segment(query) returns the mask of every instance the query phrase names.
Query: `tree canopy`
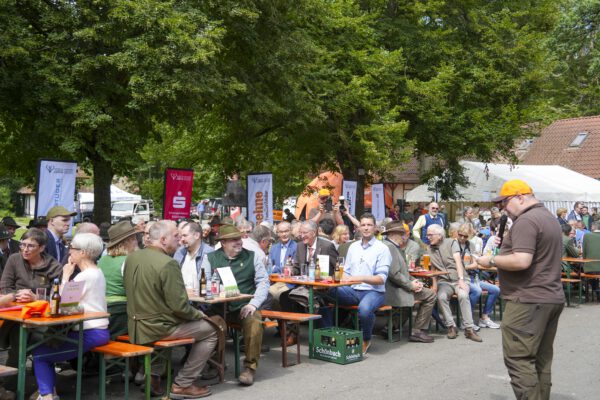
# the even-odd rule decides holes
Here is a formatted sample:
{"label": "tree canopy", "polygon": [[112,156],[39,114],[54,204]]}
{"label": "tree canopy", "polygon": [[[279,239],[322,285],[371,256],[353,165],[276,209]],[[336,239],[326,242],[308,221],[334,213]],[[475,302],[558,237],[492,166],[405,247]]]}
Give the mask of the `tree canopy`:
{"label": "tree canopy", "polygon": [[[384,179],[410,157],[431,158],[434,166],[423,177],[441,176],[442,196],[451,197],[455,186],[465,180],[458,162],[462,157],[490,161],[499,157],[510,158],[514,141],[528,134],[522,127],[547,116],[548,77],[555,66],[549,44],[551,36],[564,43],[557,31],[559,4],[551,0],[502,1],[316,0],[234,1],[155,0],[84,2],[7,1],[0,5],[0,128],[7,141],[0,154],[5,159],[4,170],[32,176],[37,156],[69,157],[93,168],[96,191],[106,188],[113,175],[173,166],[199,170],[199,184],[219,182],[234,173],[273,170],[277,195],[297,194],[309,174],[323,169],[338,170],[360,182]],[[140,182],[156,192],[156,183]]]}

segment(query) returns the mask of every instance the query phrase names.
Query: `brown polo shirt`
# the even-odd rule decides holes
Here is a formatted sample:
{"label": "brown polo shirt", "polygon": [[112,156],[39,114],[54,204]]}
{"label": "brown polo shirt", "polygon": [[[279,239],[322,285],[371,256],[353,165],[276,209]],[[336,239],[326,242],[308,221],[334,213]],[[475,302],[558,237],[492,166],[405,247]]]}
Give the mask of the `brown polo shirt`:
{"label": "brown polo shirt", "polygon": [[499,255],[507,255],[517,252],[533,254],[531,267],[521,271],[507,271],[499,269],[499,278],[502,298],[523,303],[538,303],[561,304],[565,301],[561,278],[562,235],[559,223],[556,219],[542,204],[538,203],[526,209],[514,222],[508,234],[504,239]]}

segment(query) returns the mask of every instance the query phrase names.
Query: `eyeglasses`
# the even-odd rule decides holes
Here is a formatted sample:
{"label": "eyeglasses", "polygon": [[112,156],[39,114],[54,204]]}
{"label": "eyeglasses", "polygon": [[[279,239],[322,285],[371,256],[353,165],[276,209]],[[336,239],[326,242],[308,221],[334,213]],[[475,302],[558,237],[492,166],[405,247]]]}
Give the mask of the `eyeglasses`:
{"label": "eyeglasses", "polygon": [[506,207],[506,206],[510,201],[513,198],[518,196],[520,195],[512,195],[514,196],[509,196],[502,200],[501,205],[502,203],[502,207]]}
{"label": "eyeglasses", "polygon": [[433,233],[429,233],[425,235],[428,237],[435,236],[437,235],[439,235],[441,234]]}
{"label": "eyeglasses", "polygon": [[430,210],[437,210],[440,208],[436,207],[430,207]]}
{"label": "eyeglasses", "polygon": [[74,247],[71,247],[68,249],[72,250],[81,251],[82,249]]}
{"label": "eyeglasses", "polygon": [[31,250],[36,248],[40,246],[37,244],[32,244],[21,242],[20,241],[19,246],[22,250],[23,249]]}
{"label": "eyeglasses", "polygon": [[468,238],[468,235],[462,234],[458,234],[458,237],[464,238]]}

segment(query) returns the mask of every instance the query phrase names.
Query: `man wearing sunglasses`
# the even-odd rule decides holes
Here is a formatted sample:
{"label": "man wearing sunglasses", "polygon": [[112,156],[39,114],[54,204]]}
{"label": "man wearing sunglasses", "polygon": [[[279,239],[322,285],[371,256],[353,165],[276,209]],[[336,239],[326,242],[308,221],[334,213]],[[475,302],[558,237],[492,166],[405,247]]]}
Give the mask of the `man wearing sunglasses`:
{"label": "man wearing sunglasses", "polygon": [[502,297],[507,302],[501,327],[502,333],[504,361],[511,379],[511,384],[517,398],[540,399],[549,399],[551,387],[551,366],[553,354],[553,344],[557,329],[558,322],[565,301],[561,280],[562,237],[560,226],[554,216],[536,199],[530,186],[522,180],[512,180],[504,183],[497,198],[492,201],[501,204],[513,221],[513,225],[502,243],[499,255],[481,257],[476,260],[479,265],[497,267]]}

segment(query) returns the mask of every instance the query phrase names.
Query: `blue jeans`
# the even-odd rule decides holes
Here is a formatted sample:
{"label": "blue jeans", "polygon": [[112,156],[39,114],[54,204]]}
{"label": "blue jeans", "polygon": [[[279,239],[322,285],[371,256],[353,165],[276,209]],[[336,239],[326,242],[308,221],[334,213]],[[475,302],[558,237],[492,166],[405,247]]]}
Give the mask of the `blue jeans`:
{"label": "blue jeans", "polygon": [[472,310],[478,302],[483,290],[486,290],[488,293],[485,305],[483,310],[483,314],[490,315],[493,311],[494,305],[500,294],[500,290],[498,286],[489,283],[485,281],[480,281],[477,275],[470,277],[470,290],[469,294]]}
{"label": "blue jeans", "polygon": [[[335,298],[337,293],[338,305],[358,305],[358,316],[363,336],[363,340],[367,341],[371,340],[372,333],[375,320],[375,311],[384,304],[384,293],[370,290],[356,290],[349,286],[343,286],[338,288],[334,288],[329,291],[329,296]],[[330,307],[325,309],[321,308],[321,315],[323,315],[322,326],[327,327],[333,326],[333,311]]]}
{"label": "blue jeans", "polygon": [[[44,395],[53,393],[55,385],[55,377],[54,362],[66,361],[77,357],[77,345],[73,343],[64,342],[57,347],[51,347],[47,345],[41,345],[33,350],[33,362],[36,380],[38,384],[39,394]],[[108,343],[110,336],[108,329],[90,329],[83,332],[83,351],[84,353],[95,347]],[[67,336],[72,339],[77,339],[80,333],[72,330]]]}

